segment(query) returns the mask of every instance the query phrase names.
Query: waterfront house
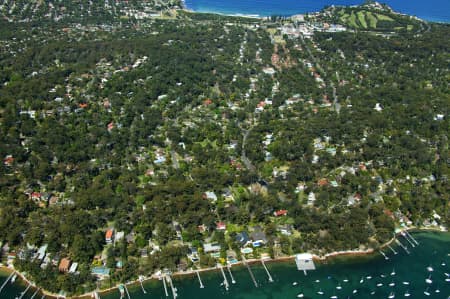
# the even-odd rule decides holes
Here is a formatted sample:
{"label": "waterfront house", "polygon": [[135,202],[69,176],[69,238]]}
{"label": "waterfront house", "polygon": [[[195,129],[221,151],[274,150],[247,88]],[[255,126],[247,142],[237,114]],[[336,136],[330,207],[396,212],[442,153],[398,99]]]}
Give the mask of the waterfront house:
{"label": "waterfront house", "polygon": [[288,211],[286,210],[279,210],[274,212],[274,216],[278,217],[281,216],[286,216]]}
{"label": "waterfront house", "polygon": [[68,272],[71,264],[71,260],[67,258],[63,258],[60,262],[59,265],[58,270],[59,268],[59,272],[64,273]]}
{"label": "waterfront house", "polygon": [[246,246],[250,241],[249,242],[249,237],[247,232],[244,231],[237,234],[235,239],[240,245],[242,247]]}
{"label": "waterfront house", "polygon": [[252,246],[255,247],[259,247],[267,243],[267,241],[266,234],[262,231],[261,227],[258,226],[254,228],[254,230],[250,235],[252,242]]}
{"label": "waterfront house", "polygon": [[203,246],[205,254],[206,253],[212,253],[219,252],[221,250],[221,246],[217,243],[205,243]]}
{"label": "waterfront house", "polygon": [[114,230],[112,229],[108,229],[105,234],[105,241],[107,244],[111,244],[113,241],[113,236]]}
{"label": "waterfront house", "polygon": [[223,222],[217,222],[216,225],[216,230],[221,231],[225,231],[226,229],[226,224]]}

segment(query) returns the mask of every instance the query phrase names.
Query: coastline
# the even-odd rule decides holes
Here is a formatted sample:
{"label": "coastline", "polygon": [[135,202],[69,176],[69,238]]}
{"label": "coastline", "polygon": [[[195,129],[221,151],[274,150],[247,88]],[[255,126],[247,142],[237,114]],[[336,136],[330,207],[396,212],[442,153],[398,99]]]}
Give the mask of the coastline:
{"label": "coastline", "polygon": [[[417,227],[413,226],[395,231],[394,237],[385,243],[379,246],[379,248],[369,248],[365,250],[352,250],[336,251],[320,255],[313,254],[313,259],[319,262],[323,262],[331,258],[346,256],[353,257],[371,255],[376,253],[378,249],[382,249],[390,245],[401,232],[406,231],[423,231],[448,232],[448,230],[444,228],[430,227]],[[214,266],[216,267],[205,268],[194,270],[192,269],[187,271],[175,272],[171,275],[174,277],[181,277],[190,275],[194,275],[197,271],[201,273],[204,272],[219,271],[220,267]],[[34,287],[38,287],[34,283],[27,279],[23,273],[19,272],[12,267],[3,265],[0,264],[0,270],[10,272],[15,271],[22,280],[27,283],[31,283]],[[284,256],[272,259],[265,259],[264,261],[268,263],[277,263],[289,261],[295,259],[295,255],[288,256]],[[92,298],[95,291],[91,291],[80,295],[72,296],[67,298],[79,299]],[[61,298],[60,295],[49,292],[44,289],[40,288],[40,291],[48,297],[46,298]],[[100,295],[106,293],[116,290],[120,284],[116,285],[107,289],[97,290]],[[153,274],[150,276],[143,278],[142,282],[154,279],[159,280],[160,276]],[[262,259],[249,259],[245,261],[249,264],[259,263]],[[139,278],[135,280],[124,283],[126,285],[140,284]],[[231,265],[232,266],[244,266],[243,260],[238,262]]]}

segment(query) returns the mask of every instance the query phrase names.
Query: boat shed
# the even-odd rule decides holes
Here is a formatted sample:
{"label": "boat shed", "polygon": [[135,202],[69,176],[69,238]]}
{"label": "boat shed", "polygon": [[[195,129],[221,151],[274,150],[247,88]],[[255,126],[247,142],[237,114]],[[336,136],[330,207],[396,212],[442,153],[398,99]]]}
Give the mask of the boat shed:
{"label": "boat shed", "polygon": [[295,260],[297,267],[297,269],[300,270],[304,271],[304,272],[306,276],[306,270],[315,270],[315,266],[313,261],[313,257],[312,254],[308,253],[300,253],[302,254],[298,254],[295,256]]}

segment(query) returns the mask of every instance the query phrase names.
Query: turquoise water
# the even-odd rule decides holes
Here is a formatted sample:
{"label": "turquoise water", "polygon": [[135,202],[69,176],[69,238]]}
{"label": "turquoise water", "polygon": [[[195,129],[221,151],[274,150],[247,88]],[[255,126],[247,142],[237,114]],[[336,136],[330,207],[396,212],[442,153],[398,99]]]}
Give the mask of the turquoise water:
{"label": "turquoise water", "polygon": [[[251,267],[259,287],[254,286],[247,269],[243,267],[233,267],[231,271],[237,283],[232,285],[230,275],[225,271],[227,278],[230,283],[230,288],[227,292],[222,285],[223,278],[220,272],[200,273],[205,289],[200,289],[196,276],[187,276],[174,278],[174,285],[178,288],[179,299],[218,299],[222,298],[233,299],[274,299],[297,298],[298,294],[303,293],[305,298],[329,298],[335,294],[339,298],[387,298],[392,291],[396,294],[395,298],[407,298],[403,295],[408,289],[411,294],[411,298],[438,298],[447,299],[450,294],[450,282],[445,281],[446,273],[450,273],[450,233],[420,232],[413,235],[419,242],[419,246],[412,248],[402,236],[398,238],[404,245],[408,244],[409,255],[399,246],[393,248],[399,253],[395,256],[388,248],[383,251],[390,257],[387,261],[379,254],[361,257],[342,257],[334,258],[327,263],[317,265],[317,270],[308,272],[307,276],[296,269],[294,261],[279,263],[266,263],[275,282],[269,282],[268,277],[261,264],[252,264]],[[147,294],[143,294],[139,285],[128,286],[132,299],[149,299],[166,298],[162,281],[149,281],[144,284]],[[17,282],[13,285],[8,284],[6,289],[0,294],[0,298],[13,299],[25,287]],[[115,290],[107,294],[102,294],[101,299],[119,299],[119,292]],[[424,280],[431,275],[432,284],[427,284]],[[29,291],[23,298],[30,299],[33,291]],[[324,295],[317,295],[318,290],[323,290]],[[426,270],[429,266],[433,268],[433,273]],[[428,288],[429,296],[425,296],[424,292]],[[404,285],[402,281],[408,281],[410,285]],[[396,283],[392,288],[389,283]],[[343,289],[336,289],[339,284]],[[352,290],[358,290],[355,295]],[[394,270],[395,276],[390,275]],[[377,287],[380,282],[383,286]],[[294,287],[293,282],[298,282]],[[360,283],[362,277],[364,282]],[[371,279],[366,278],[371,275]],[[437,288],[440,292],[436,293]]]}
{"label": "turquoise water", "polygon": [[[200,12],[214,12],[228,14],[238,14],[263,16],[278,15],[290,15],[308,12],[313,12],[318,11],[327,5],[352,5],[364,3],[364,0],[272,0],[185,0],[187,8]],[[384,0],[379,2],[388,4],[395,10],[402,13],[414,15],[429,21],[450,22],[450,0]]]}

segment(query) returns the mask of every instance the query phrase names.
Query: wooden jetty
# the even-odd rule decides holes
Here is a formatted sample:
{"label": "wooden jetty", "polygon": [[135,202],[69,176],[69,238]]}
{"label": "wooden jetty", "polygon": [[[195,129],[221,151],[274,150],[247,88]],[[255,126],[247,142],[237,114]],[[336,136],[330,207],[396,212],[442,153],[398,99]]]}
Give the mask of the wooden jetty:
{"label": "wooden jetty", "polygon": [[144,287],[143,286],[143,282],[144,278],[143,276],[139,276],[139,280],[141,288],[144,294],[145,294],[147,293]]}
{"label": "wooden jetty", "polygon": [[31,284],[28,284],[28,285],[24,291],[22,292],[21,293],[19,297],[18,298],[18,299],[22,299],[24,296],[28,291],[31,287]]}
{"label": "wooden jetty", "polygon": [[401,232],[401,234],[406,241],[414,248],[416,245],[416,244],[412,242],[409,238],[406,237],[406,233],[405,235],[404,232]]}
{"label": "wooden jetty", "polygon": [[204,288],[204,285],[203,284],[198,270],[197,269],[196,274],[199,281],[200,287],[200,288]]}
{"label": "wooden jetty", "polygon": [[1,287],[0,288],[0,294],[1,292],[11,278],[15,275],[15,271],[13,271],[7,278],[3,283]]}
{"label": "wooden jetty", "polygon": [[273,280],[270,274],[270,273],[267,268],[264,262],[264,259],[261,259],[261,262],[268,276],[268,278],[269,282],[273,282]]}
{"label": "wooden jetty", "polygon": [[176,299],[178,295],[177,293],[177,289],[174,286],[171,278],[170,275],[167,275],[166,278],[168,282],[170,287],[171,287],[173,298]]}
{"label": "wooden jetty", "polygon": [[167,288],[165,274],[162,278],[164,289],[166,297],[167,297],[169,296]]}
{"label": "wooden jetty", "polygon": [[228,291],[229,287],[229,284],[225,274],[223,270],[223,268],[219,263],[218,265],[219,267],[221,272],[224,279],[223,284],[224,285],[226,290]]}
{"label": "wooden jetty", "polygon": [[35,295],[36,296],[40,289],[38,287],[35,292],[33,294],[30,299],[34,299]]}
{"label": "wooden jetty", "polygon": [[256,288],[257,286],[258,288],[258,284],[255,278],[251,269],[246,260],[244,256],[242,256],[243,260],[244,263],[247,268],[253,282]]}
{"label": "wooden jetty", "polygon": [[231,266],[229,265],[227,265],[227,269],[230,276],[232,280],[232,284],[235,284],[236,282],[232,274],[231,270]]}
{"label": "wooden jetty", "polygon": [[399,254],[388,244],[387,243],[387,247],[396,255]]}
{"label": "wooden jetty", "polygon": [[411,234],[406,230],[404,231],[406,236],[410,238],[416,245],[419,245],[419,242],[413,238]]}
{"label": "wooden jetty", "polygon": [[126,286],[126,284],[124,284],[124,288],[127,295],[128,299],[131,299],[129,292]]}
{"label": "wooden jetty", "polygon": [[397,239],[395,239],[396,243],[404,249],[407,254],[411,254],[410,253],[405,245],[404,245]]}
{"label": "wooden jetty", "polygon": [[383,251],[379,250],[380,254],[386,259],[384,260],[389,260],[389,256],[388,258],[387,256]]}

